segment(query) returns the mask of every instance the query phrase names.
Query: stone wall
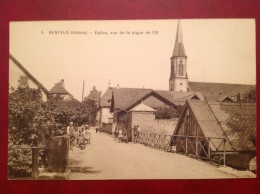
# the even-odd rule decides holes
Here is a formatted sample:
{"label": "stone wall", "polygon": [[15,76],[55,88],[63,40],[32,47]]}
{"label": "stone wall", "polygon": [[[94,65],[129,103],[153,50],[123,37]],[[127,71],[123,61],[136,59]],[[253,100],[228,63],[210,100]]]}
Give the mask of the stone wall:
{"label": "stone wall", "polygon": [[175,119],[155,119],[155,117],[154,113],[148,112],[133,112],[130,114],[130,118],[129,120],[131,128],[132,128],[136,125],[139,125],[142,133],[149,133],[164,134],[168,134],[172,135],[173,133],[178,120],[177,118]]}

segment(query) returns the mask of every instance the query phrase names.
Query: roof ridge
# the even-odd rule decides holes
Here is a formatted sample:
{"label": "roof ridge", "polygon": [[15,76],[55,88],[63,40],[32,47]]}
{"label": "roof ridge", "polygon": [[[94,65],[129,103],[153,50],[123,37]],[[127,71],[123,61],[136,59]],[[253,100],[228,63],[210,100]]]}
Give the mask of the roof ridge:
{"label": "roof ridge", "polygon": [[21,71],[22,70],[27,76],[31,78],[33,82],[37,84],[39,88],[40,88],[47,94],[49,94],[49,90],[48,90],[34,77],[21,63],[14,57],[10,54],[9,53],[9,57],[18,67],[18,69],[19,67]]}
{"label": "roof ridge", "polygon": [[221,84],[232,85],[236,85],[251,86],[256,86],[256,84],[244,84],[240,83],[242,84],[238,83],[230,83],[216,82],[208,82],[194,81],[189,81],[189,83],[195,83],[210,84]]}

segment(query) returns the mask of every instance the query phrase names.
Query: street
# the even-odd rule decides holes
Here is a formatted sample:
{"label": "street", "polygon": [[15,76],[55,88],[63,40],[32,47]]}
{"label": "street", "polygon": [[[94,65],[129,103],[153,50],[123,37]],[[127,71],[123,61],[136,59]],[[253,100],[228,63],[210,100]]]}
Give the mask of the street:
{"label": "street", "polygon": [[87,145],[85,150],[81,150],[77,147],[74,147],[73,151],[69,151],[69,168],[71,172],[70,180],[91,180],[114,179],[202,179],[239,178],[247,177],[246,178],[251,177],[251,173],[246,171],[239,172],[228,167],[217,167],[208,163],[187,157],[183,155],[152,149],[140,144],[127,143],[120,143],[111,136],[104,133],[96,133],[94,129],[91,129],[92,136],[91,143]]}

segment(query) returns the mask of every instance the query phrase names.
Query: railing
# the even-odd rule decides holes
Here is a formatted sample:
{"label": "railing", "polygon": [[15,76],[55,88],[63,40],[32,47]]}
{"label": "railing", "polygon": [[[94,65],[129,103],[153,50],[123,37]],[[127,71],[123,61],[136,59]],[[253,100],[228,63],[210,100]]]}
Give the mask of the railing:
{"label": "railing", "polygon": [[[27,150],[31,150],[31,165],[29,162],[27,165],[28,166],[31,168],[31,178],[33,179],[37,179],[39,174],[39,161],[40,151],[46,149],[46,147],[28,147],[30,146],[26,147],[13,146],[8,148],[8,151]],[[8,164],[8,166],[19,166],[17,165]],[[21,166],[25,166],[25,165],[21,165]],[[11,178],[13,177],[8,177]]]}
{"label": "railing", "polygon": [[205,160],[209,160],[219,164],[223,164],[225,167],[226,155],[226,139],[224,138],[209,137],[193,136],[175,135],[153,134],[144,134],[140,133],[137,139],[137,142],[153,148],[170,152],[174,152],[191,156],[195,158],[200,158]]}

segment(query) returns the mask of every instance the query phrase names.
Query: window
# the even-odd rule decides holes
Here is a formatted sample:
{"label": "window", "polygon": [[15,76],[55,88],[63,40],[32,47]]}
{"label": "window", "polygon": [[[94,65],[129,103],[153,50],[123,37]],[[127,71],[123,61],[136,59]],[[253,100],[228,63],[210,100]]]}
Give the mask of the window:
{"label": "window", "polygon": [[184,69],[182,60],[180,60],[179,65],[179,75],[182,76],[184,75]]}

